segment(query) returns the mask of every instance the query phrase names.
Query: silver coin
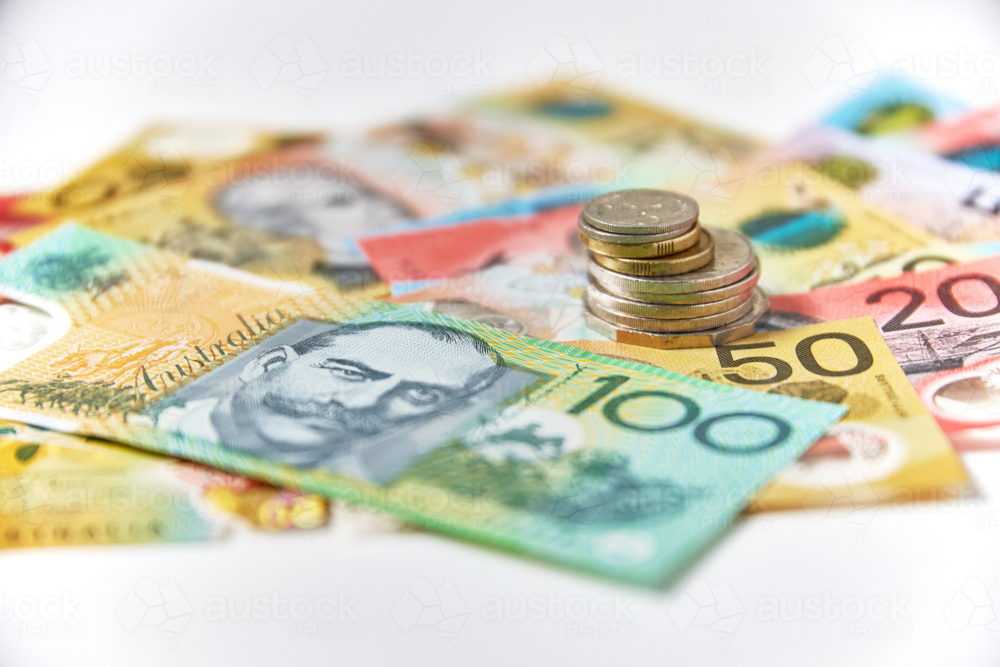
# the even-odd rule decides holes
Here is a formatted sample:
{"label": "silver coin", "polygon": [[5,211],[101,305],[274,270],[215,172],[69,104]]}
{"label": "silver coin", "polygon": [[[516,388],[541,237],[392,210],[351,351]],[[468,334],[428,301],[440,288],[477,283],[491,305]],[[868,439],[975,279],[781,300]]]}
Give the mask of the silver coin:
{"label": "silver coin", "polygon": [[634,276],[614,271],[590,262],[588,267],[594,277],[608,291],[615,293],[623,291],[630,293],[675,294],[684,294],[707,291],[731,285],[749,275],[758,263],[750,242],[738,233],[716,228],[709,228],[715,238],[714,258],[701,268],[687,273],[670,276]]}
{"label": "silver coin", "polygon": [[613,281],[606,283],[602,281],[598,271],[592,267],[603,268],[591,263],[589,270],[589,281],[608,293],[624,298],[652,304],[677,305],[688,305],[712,303],[738,296],[748,297],[759,282],[760,274],[759,266],[755,266],[753,271],[749,275],[730,285],[716,289],[697,292],[674,294],[664,294],[636,291],[629,289],[624,289]]}
{"label": "silver coin", "polygon": [[580,232],[592,239],[606,243],[612,243],[620,245],[638,245],[653,244],[671,240],[688,233],[698,222],[694,221],[688,227],[681,227],[668,233],[644,234],[622,234],[607,232],[589,225],[581,214],[578,223]]}
{"label": "silver coin", "polygon": [[589,301],[597,303],[608,310],[622,315],[657,319],[680,320],[704,317],[726,313],[746,303],[752,296],[751,292],[710,303],[698,304],[655,304],[624,298],[606,292],[591,283],[587,288],[587,297]]}
{"label": "silver coin", "polygon": [[625,314],[609,309],[592,299],[588,295],[584,300],[586,307],[591,313],[616,326],[621,326],[641,331],[664,333],[699,331],[715,328],[727,324],[744,316],[752,308],[752,299],[748,300],[734,308],[725,312],[706,316],[675,320],[661,319],[656,319]]}
{"label": "silver coin", "polygon": [[586,224],[604,231],[619,234],[665,234],[688,228],[698,219],[699,209],[697,202],[691,198],[675,192],[650,189],[631,189],[605,193],[590,200],[585,206],[581,215]]}
{"label": "silver coin", "polygon": [[614,325],[589,312],[585,312],[585,320],[588,327],[616,342],[660,349],[677,349],[707,347],[722,345],[747,337],[753,333],[755,323],[768,311],[769,304],[767,298],[761,290],[756,289],[752,298],[750,311],[738,320],[709,330],[693,332],[653,333]]}

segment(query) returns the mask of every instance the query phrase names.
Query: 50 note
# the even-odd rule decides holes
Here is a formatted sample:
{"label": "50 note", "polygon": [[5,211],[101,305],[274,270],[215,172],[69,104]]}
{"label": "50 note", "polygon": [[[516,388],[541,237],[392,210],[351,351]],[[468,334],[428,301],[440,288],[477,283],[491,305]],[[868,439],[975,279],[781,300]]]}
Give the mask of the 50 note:
{"label": "50 note", "polygon": [[772,297],[768,321],[772,327],[798,326],[804,323],[868,315],[874,318],[894,355],[917,388],[924,403],[959,449],[996,447],[997,439],[989,434],[1000,424],[1000,385],[997,381],[995,361],[1000,353],[997,336],[1000,331],[1000,257],[992,257],[975,262],[949,265],[939,269],[798,294]]}
{"label": "50 note", "polygon": [[847,407],[847,415],[794,464],[785,470],[751,503],[752,510],[791,509],[807,506],[904,500],[930,495],[940,489],[952,488],[966,481],[966,474],[947,438],[922,404],[870,318],[857,318],[753,335],[733,345],[683,350],[659,350],[604,341],[574,341],[571,345],[610,356],[641,361],[703,379],[762,392],[828,402]]}

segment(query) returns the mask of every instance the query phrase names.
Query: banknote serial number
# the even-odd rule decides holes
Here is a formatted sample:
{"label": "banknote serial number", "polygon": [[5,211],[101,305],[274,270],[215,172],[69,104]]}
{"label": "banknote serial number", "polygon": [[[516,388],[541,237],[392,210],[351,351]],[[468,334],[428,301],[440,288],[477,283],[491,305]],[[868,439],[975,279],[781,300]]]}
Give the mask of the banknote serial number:
{"label": "banknote serial number", "polygon": [[[993,276],[977,273],[969,273],[956,276],[941,282],[937,288],[937,295],[943,306],[954,315],[966,318],[980,318],[1000,314],[1000,283]],[[879,290],[870,294],[866,299],[866,304],[877,304],[888,294],[899,293],[908,295],[911,299],[882,328],[885,333],[944,325],[944,320],[938,319],[916,322],[906,322],[916,312],[926,300],[925,292],[917,288],[898,286]],[[961,305],[954,294],[954,289],[957,284],[967,281],[979,282],[986,286],[992,293],[998,302],[993,307],[979,311],[970,311]]]}
{"label": "banknote serial number", "polygon": [[[602,408],[603,415],[610,422],[620,427],[635,431],[660,433],[682,428],[697,422],[701,412],[699,405],[688,397],[671,392],[655,390],[644,390],[619,394],[607,401]],[[697,442],[720,453],[742,455],[757,453],[774,447],[785,441],[791,434],[791,426],[784,420],[774,416],[752,411],[722,413],[700,421],[694,429],[693,434]],[[716,424],[737,419],[761,419],[772,423],[777,431],[770,441],[762,444],[746,446],[735,446],[719,442],[712,436],[711,430]],[[652,425],[638,424],[627,420],[621,415],[622,408],[632,400],[654,398],[675,401],[683,408],[684,414],[671,423]],[[627,376],[609,375],[595,378],[595,382],[602,385],[568,410],[568,414],[578,415],[616,391],[631,379]]]}

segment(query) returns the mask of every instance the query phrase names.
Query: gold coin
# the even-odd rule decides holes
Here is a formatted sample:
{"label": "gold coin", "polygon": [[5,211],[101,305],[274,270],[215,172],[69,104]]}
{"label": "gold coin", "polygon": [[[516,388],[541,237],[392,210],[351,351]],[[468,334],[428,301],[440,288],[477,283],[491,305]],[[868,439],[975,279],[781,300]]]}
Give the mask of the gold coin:
{"label": "gold coin", "polygon": [[632,243],[614,243],[591,237],[581,224],[579,233],[580,239],[584,246],[597,253],[619,258],[649,258],[662,257],[679,253],[692,247],[700,241],[700,227],[696,222],[691,229],[682,235],[655,242],[638,244]]}
{"label": "gold coin", "polygon": [[742,279],[730,285],[705,291],[676,294],[665,294],[637,291],[630,286],[623,285],[621,281],[608,280],[606,274],[612,273],[592,263],[588,266],[590,282],[606,292],[622,298],[654,304],[679,305],[688,305],[713,303],[738,296],[749,299],[760,278],[759,265],[755,265],[753,271]]}
{"label": "gold coin", "polygon": [[752,272],[756,264],[755,254],[749,241],[738,233],[711,227],[712,234],[716,240],[716,251],[712,260],[699,269],[682,275],[664,276],[635,276],[608,269],[591,262],[589,266],[590,273],[598,277],[598,282],[609,291],[619,293],[622,289],[630,293],[686,294],[711,290],[730,285],[742,279]]}
{"label": "gold coin", "polygon": [[654,304],[623,298],[608,293],[591,283],[587,288],[587,298],[610,311],[624,315],[648,318],[674,320],[697,318],[725,313],[747,302],[752,296],[751,292],[712,303],[684,305],[670,305]]}
{"label": "gold coin", "polygon": [[756,289],[752,298],[750,311],[739,319],[727,324],[703,331],[691,332],[657,333],[647,332],[609,323],[589,312],[585,312],[585,321],[588,327],[616,342],[660,349],[681,349],[724,345],[746,337],[753,333],[756,322],[768,311],[769,305],[768,300],[761,290]]}
{"label": "gold coin", "polygon": [[713,260],[715,241],[708,229],[702,227],[697,244],[682,252],[664,258],[648,259],[624,259],[601,254],[590,251],[590,258],[599,265],[609,270],[633,276],[673,276],[693,271],[704,266]]}
{"label": "gold coin", "polygon": [[712,315],[679,320],[657,319],[630,315],[614,311],[591,299],[588,293],[585,302],[586,306],[591,313],[612,324],[642,331],[651,332],[675,332],[700,331],[714,328],[727,324],[740,318],[750,310],[753,302],[752,298],[730,310]]}

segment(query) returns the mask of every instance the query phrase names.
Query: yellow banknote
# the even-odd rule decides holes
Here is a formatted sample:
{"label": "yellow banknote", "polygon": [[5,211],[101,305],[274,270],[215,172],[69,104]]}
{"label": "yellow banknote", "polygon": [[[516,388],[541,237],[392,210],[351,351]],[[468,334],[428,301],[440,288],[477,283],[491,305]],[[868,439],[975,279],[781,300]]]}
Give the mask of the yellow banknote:
{"label": "yellow banknote", "polygon": [[171,457],[154,454],[100,440],[40,429],[14,422],[0,422],[0,548],[183,541],[210,539],[224,535],[236,519],[267,530],[305,529],[325,524],[328,514],[327,502],[320,496],[281,489],[237,475]]}
{"label": "yellow banknote", "polygon": [[[69,220],[85,227],[283,281],[303,281],[315,288],[333,288],[343,283],[323,274],[323,249],[313,235],[296,233],[295,221],[271,199],[262,200],[258,191],[280,189],[286,198],[296,198],[302,208],[318,205],[307,201],[317,181],[291,158],[320,140],[316,135],[281,134],[247,129],[178,124],[151,126],[121,148],[82,170],[75,177],[51,190],[19,198],[11,213],[36,221],[8,235],[7,242],[16,248],[27,244]],[[212,198],[221,187],[251,175],[257,184],[256,208],[269,214],[274,224],[256,225],[219,211]],[[364,279],[351,282],[350,287],[373,284],[368,271]],[[379,286],[365,296],[379,296],[384,290]]]}
{"label": "yellow banknote", "polygon": [[884,262],[878,263],[860,271],[846,282],[853,283],[859,283],[876,278],[889,278],[898,276],[905,273],[926,271],[943,268],[944,266],[972,261],[978,258],[975,254],[962,245],[949,243],[944,241],[939,241],[932,245],[903,253]]}
{"label": "yellow banknote", "polygon": [[848,281],[859,272],[910,251],[939,243],[938,239],[901,219],[864,201],[848,188],[798,162],[759,162],[745,180],[714,197],[699,199],[702,223],[738,231],[751,239],[765,269],[760,284],[769,293],[799,292]]}
{"label": "yellow banknote", "polygon": [[588,90],[559,81],[540,88],[486,98],[481,105],[540,121],[552,127],[571,130],[596,143],[610,146],[624,159],[622,181],[630,181],[633,187],[664,187],[691,193],[709,193],[728,181],[741,178],[740,164],[749,157],[762,145],[755,140],[705,123],[649,103],[600,88]]}
{"label": "yellow banknote", "polygon": [[756,334],[733,345],[683,350],[661,350],[603,341],[575,341],[570,344],[595,353],[642,362],[703,379],[757,391],[841,404],[849,409],[843,420],[760,493],[750,507],[755,510],[786,509],[853,503],[857,508],[875,502],[896,502],[934,496],[937,491],[963,484],[968,478],[949,441],[922,404],[870,317],[817,324],[783,331]]}
{"label": "yellow banknote", "polygon": [[148,127],[118,149],[85,168],[66,181],[51,189],[23,197],[18,201],[15,213],[43,217],[74,216],[123,198],[133,197],[177,199],[182,196],[191,178],[206,171],[218,168],[221,163],[247,155],[282,147],[319,141],[318,135],[266,132],[240,126],[179,123],[164,123]]}

